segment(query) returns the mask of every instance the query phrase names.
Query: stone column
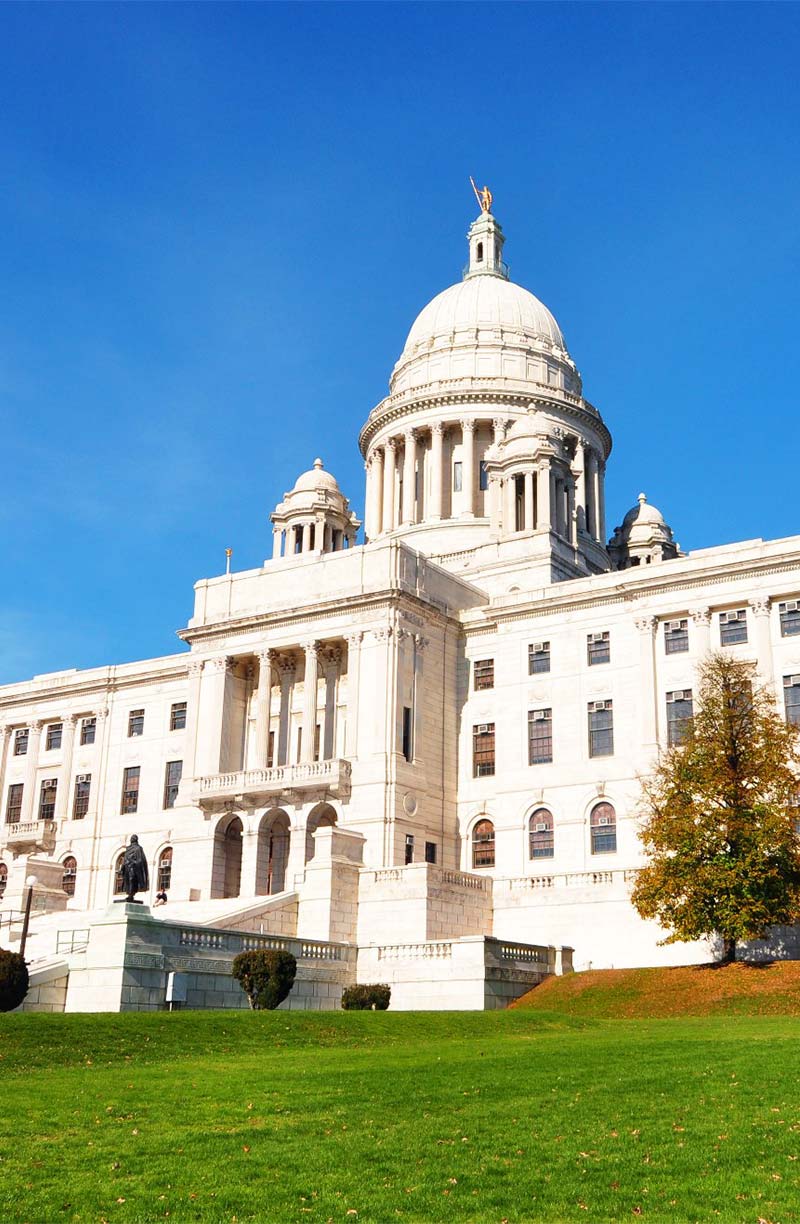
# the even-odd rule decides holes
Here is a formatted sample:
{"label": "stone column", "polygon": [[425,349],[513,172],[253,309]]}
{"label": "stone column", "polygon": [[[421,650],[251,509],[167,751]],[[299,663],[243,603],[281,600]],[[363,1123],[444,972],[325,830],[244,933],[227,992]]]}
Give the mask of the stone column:
{"label": "stone column", "polygon": [[73,755],[77,718],[73,713],[63,718],[62,759],[61,777],[59,781],[56,799],[55,814],[55,819],[59,821],[64,819],[67,815],[67,806],[71,780]]}
{"label": "stone column", "polygon": [[336,733],[337,684],[340,670],[341,652],[338,647],[332,646],[323,651],[323,672],[325,683],[325,699],[323,733],[320,748],[320,760],[331,760],[335,754]]}
{"label": "stone column", "polygon": [[573,546],[577,546],[577,524],[576,495],[575,484],[573,478],[568,478],[566,482],[567,516],[567,534]]}
{"label": "stone column", "polygon": [[371,454],[371,464],[373,471],[373,519],[372,534],[368,537],[372,539],[380,535],[383,529],[383,516],[382,512],[383,500],[383,483],[384,461],[382,448],[376,448]]}
{"label": "stone column", "polygon": [[303,717],[302,725],[303,729],[301,761],[305,763],[314,762],[315,733],[317,717],[318,655],[319,643],[315,641],[310,641],[304,644],[305,661]]}
{"label": "stone column", "polygon": [[254,758],[253,763],[254,768],[265,768],[268,763],[268,754],[271,694],[272,682],[272,663],[274,656],[274,651],[266,649],[256,653],[259,667],[256,693]]}
{"label": "stone column", "polygon": [[584,440],[579,438],[576,446],[575,463],[572,469],[572,473],[575,480],[575,504],[578,532],[586,532],[587,528],[586,501],[586,457]]}
{"label": "stone column", "polygon": [[281,690],[278,734],[277,765],[284,766],[288,764],[289,754],[289,740],[291,717],[292,691],[296,670],[296,659],[292,656],[281,656],[278,663],[280,674],[280,684]]}
{"label": "stone column", "polygon": [[412,524],[416,521],[415,508],[416,441],[416,432],[412,428],[404,433],[403,490],[402,521],[405,524]]}
{"label": "stone column", "polygon": [[375,470],[371,455],[365,462],[364,468],[365,472],[365,514],[364,523],[365,535],[368,541],[375,536],[375,513],[374,504]]}
{"label": "stone column", "polygon": [[396,466],[396,441],[393,437],[384,443],[383,519],[383,528],[384,532],[393,530],[395,526],[395,488]]}
{"label": "stone column", "polygon": [[[0,805],[5,801],[5,790],[4,786],[8,748],[11,737],[11,727],[4,725],[0,727]],[[0,822],[5,821],[5,811],[0,808]]]}
{"label": "stone column", "polygon": [[182,782],[187,781],[195,776],[195,764],[197,745],[201,676],[203,668],[203,661],[195,658],[188,663],[187,712],[185,736],[184,767]]}
{"label": "stone column", "polygon": [[658,739],[657,703],[655,673],[654,632],[657,621],[654,616],[647,615],[636,618],[635,624],[639,634],[639,644],[640,648],[639,667],[640,690],[642,697],[642,747],[649,757],[657,751]]}
{"label": "stone column", "polygon": [[[92,768],[88,808],[85,818],[86,828],[90,827],[88,822],[97,820],[100,798],[106,778],[107,752],[106,740],[109,722],[109,708],[102,708],[93,712],[96,720],[94,749],[96,764]],[[181,784],[189,787],[191,780],[184,773]],[[93,827],[93,837],[97,839],[97,828],[96,823]],[[97,868],[93,855],[92,872],[96,872]],[[195,664],[199,672],[202,668],[202,664]],[[90,889],[94,889],[94,883],[90,881]],[[191,707],[187,705],[187,716]],[[187,730],[189,725],[187,718]]]}
{"label": "stone column", "polygon": [[594,539],[598,539],[596,500],[596,455],[590,448],[585,448],[585,481],[586,487],[585,492],[586,500],[585,507],[587,532]]}
{"label": "stone column", "polygon": [[534,512],[534,472],[532,469],[524,473],[524,527],[525,531],[533,531],[535,523]]}
{"label": "stone column", "polygon": [[431,448],[431,513],[427,517],[434,520],[442,519],[443,495],[443,448],[444,426],[442,422],[435,422],[431,428],[432,443]]}
{"label": "stone column", "polygon": [[605,462],[600,458],[597,463],[596,476],[596,492],[598,512],[597,511],[598,523],[598,541],[604,548],[607,542],[605,518],[605,505],[604,484]]}
{"label": "stone column", "polygon": [[551,521],[553,529],[559,534],[562,534],[562,510],[559,497],[559,482],[556,471],[551,463],[550,472]]}
{"label": "stone column", "polygon": [[425,648],[431,643],[422,634],[416,633],[414,639],[413,714],[413,759],[420,765],[428,755],[424,735],[424,727],[423,656]]}
{"label": "stone column", "polygon": [[358,736],[360,665],[361,643],[363,636],[363,631],[357,631],[346,638],[348,650],[347,659],[347,702],[345,755],[349,760],[358,756]]}
{"label": "stone column", "polygon": [[771,689],[774,682],[770,628],[770,612],[771,604],[769,598],[764,596],[751,599],[749,603],[755,622],[755,641],[757,656],[757,669],[761,683]]}
{"label": "stone column", "polygon": [[514,475],[507,474],[504,479],[504,510],[503,514],[504,524],[504,534],[507,535],[513,534],[516,530],[516,483]]}
{"label": "stone column", "polygon": [[228,709],[228,683],[234,664],[233,658],[225,656],[205,660],[201,682],[196,761],[195,767],[198,776],[214,775],[227,769],[225,746],[225,733]]}
{"label": "stone column", "polygon": [[693,635],[695,650],[695,658],[699,662],[708,654],[710,647],[710,630],[711,614],[709,608],[705,607],[692,610],[691,615],[694,627]]}
{"label": "stone column", "polygon": [[21,825],[30,823],[36,818],[34,805],[36,798],[35,791],[40,743],[43,723],[37,720],[31,723],[29,729],[28,745],[20,819]]}
{"label": "stone column", "polygon": [[537,467],[537,528],[550,530],[552,525],[552,517],[550,490],[550,466],[548,461],[544,461]]}
{"label": "stone column", "polygon": [[273,559],[279,559],[282,553],[283,533],[283,529],[276,526],[273,529]]}
{"label": "stone column", "polygon": [[499,535],[501,531],[502,515],[502,480],[497,476],[493,474],[488,477],[488,497],[490,528],[493,535]]}
{"label": "stone column", "polygon": [[467,517],[474,517],[475,509],[475,437],[476,421],[467,419],[461,421],[463,445],[462,464],[463,514]]}
{"label": "stone column", "polygon": [[302,884],[305,872],[306,852],[306,840],[308,816],[313,805],[309,804],[295,806],[294,812],[290,817],[290,833],[285,885],[286,889],[295,889]]}
{"label": "stone column", "polygon": [[325,552],[325,544],[326,526],[324,513],[320,513],[316,516],[315,523],[314,546],[314,552]]}
{"label": "stone column", "polygon": [[493,445],[497,445],[505,439],[506,423],[505,419],[501,418],[494,418],[492,422],[493,430]]}
{"label": "stone column", "polygon": [[310,521],[307,521],[302,524],[302,541],[301,550],[303,554],[311,551],[311,529],[312,525]]}

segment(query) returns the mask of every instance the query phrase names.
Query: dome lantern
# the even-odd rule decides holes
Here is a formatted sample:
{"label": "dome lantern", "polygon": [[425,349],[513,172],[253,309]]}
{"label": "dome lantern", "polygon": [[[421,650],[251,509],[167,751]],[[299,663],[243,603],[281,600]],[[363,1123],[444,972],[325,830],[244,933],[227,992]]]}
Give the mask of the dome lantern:
{"label": "dome lantern", "polygon": [[502,259],[502,252],[505,239],[500,225],[490,213],[482,212],[481,216],[472,223],[468,232],[469,254],[469,263],[464,270],[463,279],[480,275],[493,275],[509,280],[509,269]]}
{"label": "dome lantern", "polygon": [[311,469],[299,475],[292,490],[286,493],[271,516],[274,538],[273,559],[309,552],[334,552],[355,546],[356,535],[361,523],[349,508],[349,501],[342,493],[334,476],[325,470],[321,458],[316,458]]}

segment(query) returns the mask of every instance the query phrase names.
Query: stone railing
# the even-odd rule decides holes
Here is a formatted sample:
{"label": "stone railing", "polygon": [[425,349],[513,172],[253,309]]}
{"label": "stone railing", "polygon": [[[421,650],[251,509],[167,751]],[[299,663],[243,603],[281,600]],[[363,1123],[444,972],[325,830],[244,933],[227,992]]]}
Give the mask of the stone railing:
{"label": "stone railing", "polygon": [[288,795],[294,792],[322,792],[344,797],[350,793],[351,763],[343,758],[323,761],[254,769],[203,776],[194,781],[195,800],[201,805],[242,795],[252,799],[261,796]]}
{"label": "stone railing", "polygon": [[242,951],[281,950],[289,951],[299,960],[341,961],[347,958],[349,945],[287,937],[253,934],[220,930],[210,930],[206,928],[181,926],[178,943],[182,947],[212,951],[234,953]]}
{"label": "stone railing", "polygon": [[371,869],[364,869],[375,883],[410,883],[427,879],[428,884],[437,887],[447,886],[474,892],[490,892],[492,885],[491,877],[470,874],[451,869],[440,868],[427,863],[416,863],[400,867]]}
{"label": "stone railing", "polygon": [[495,948],[500,959],[506,961],[533,963],[547,965],[552,961],[551,950],[545,946],[511,943],[503,941]]}
{"label": "stone railing", "polygon": [[565,888],[598,887],[632,883],[638,874],[638,869],[629,869],[623,870],[616,869],[586,872],[562,873],[550,875],[522,877],[496,880],[494,887],[498,894],[504,891],[514,892],[532,890],[547,890]]}
{"label": "stone railing", "polygon": [[35,822],[18,823],[6,824],[0,827],[0,841],[4,842],[9,848],[20,849],[26,848],[35,849],[51,852],[55,848],[56,836],[56,822],[52,820],[40,820]]}
{"label": "stone railing", "polygon": [[429,941],[420,943],[378,946],[376,949],[378,960],[415,960],[448,959],[452,957],[453,944],[449,941]]}

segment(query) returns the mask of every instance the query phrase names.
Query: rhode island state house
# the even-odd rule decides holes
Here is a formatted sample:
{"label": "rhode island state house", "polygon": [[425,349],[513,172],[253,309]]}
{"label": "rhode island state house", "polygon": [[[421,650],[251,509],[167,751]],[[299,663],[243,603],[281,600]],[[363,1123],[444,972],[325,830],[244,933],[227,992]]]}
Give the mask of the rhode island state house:
{"label": "rhode island state house", "polygon": [[[42,963],[41,1006],[72,1009],[165,1006],[169,980],[188,1006],[238,1006],[222,984],[225,956],[240,946],[292,945],[308,964],[301,1006],[336,1006],[343,981],[390,981],[398,1007],[499,1006],[550,970],[665,964],[708,959],[705,945],[661,945],[665,932],[635,915],[628,896],[642,858],[637,832],[638,779],[691,719],[698,664],[711,648],[751,662],[790,720],[800,721],[800,538],[758,539],[683,554],[660,510],[639,493],[619,526],[606,522],[605,483],[613,440],[603,415],[589,400],[563,331],[544,303],[509,277],[502,230],[486,196],[469,231],[467,268],[415,318],[389,379],[388,393],[367,415],[358,439],[366,472],[363,522],[321,458],[314,459],[276,506],[264,565],[197,581],[193,616],[179,634],[184,647],[170,657],[42,676],[0,688],[0,943],[14,947],[27,902],[31,964]],[[121,855],[135,832],[150,863],[150,892],[136,913],[121,901]]]}

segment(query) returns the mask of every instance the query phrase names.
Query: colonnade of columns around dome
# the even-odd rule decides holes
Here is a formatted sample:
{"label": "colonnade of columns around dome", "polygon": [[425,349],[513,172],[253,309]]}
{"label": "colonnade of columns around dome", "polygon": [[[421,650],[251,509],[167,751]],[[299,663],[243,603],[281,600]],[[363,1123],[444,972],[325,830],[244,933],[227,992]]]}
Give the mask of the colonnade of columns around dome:
{"label": "colonnade of columns around dome", "polygon": [[357,529],[340,526],[326,520],[324,513],[307,517],[301,517],[289,524],[274,524],[273,529],[273,559],[314,552],[334,552],[355,546]]}
{"label": "colonnade of columns around dome", "polygon": [[[580,436],[546,438],[529,456],[504,459],[502,447],[510,421],[496,417],[491,420],[467,418],[456,421],[437,421],[428,426],[411,427],[372,446],[366,461],[367,482],[365,528],[368,539],[414,524],[458,518],[488,518],[492,534],[499,537],[537,530],[552,530],[576,546],[582,533],[604,548],[606,535],[604,483],[605,463],[602,455]],[[460,489],[454,479],[454,446],[459,449]]]}

